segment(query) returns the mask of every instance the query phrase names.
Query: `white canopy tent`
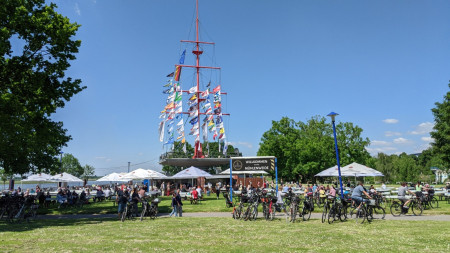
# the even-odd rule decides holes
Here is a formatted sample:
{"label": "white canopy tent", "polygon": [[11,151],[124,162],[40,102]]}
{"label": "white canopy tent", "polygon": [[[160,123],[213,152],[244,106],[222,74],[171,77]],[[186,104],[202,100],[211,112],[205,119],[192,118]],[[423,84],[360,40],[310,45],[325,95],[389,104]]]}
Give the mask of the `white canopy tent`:
{"label": "white canopy tent", "polygon": [[101,178],[95,181],[100,182],[124,182],[129,181],[123,177],[127,173],[115,173],[115,172]]}
{"label": "white canopy tent", "polygon": [[48,174],[44,173],[40,173],[38,174],[34,174],[27,177],[27,178],[21,181],[25,182],[52,182],[52,180],[50,179],[52,176]]}
{"label": "white canopy tent", "polygon": [[64,173],[54,175],[49,179],[56,182],[82,182],[84,181],[68,173],[64,172]]}

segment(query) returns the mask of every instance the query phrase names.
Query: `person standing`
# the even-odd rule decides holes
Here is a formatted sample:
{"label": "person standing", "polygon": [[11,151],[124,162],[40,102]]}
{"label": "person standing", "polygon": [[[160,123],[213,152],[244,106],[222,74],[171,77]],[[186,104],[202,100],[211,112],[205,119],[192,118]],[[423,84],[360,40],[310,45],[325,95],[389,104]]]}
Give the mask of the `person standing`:
{"label": "person standing", "polygon": [[219,199],[220,193],[220,186],[218,182],[216,185],[216,189],[215,187],[216,191],[217,199]]}
{"label": "person standing", "polygon": [[176,198],[178,211],[179,217],[182,217],[182,205],[183,207],[182,200],[180,195],[180,191],[178,188]]}
{"label": "person standing", "polygon": [[[118,218],[120,219],[124,211],[127,204],[128,198],[128,191],[126,190],[119,189],[116,194],[116,199],[118,206]],[[80,199],[82,199],[82,196],[81,194]],[[84,193],[84,191],[83,190],[82,194]]]}
{"label": "person standing", "polygon": [[175,214],[175,217],[178,217],[178,204],[176,198],[177,193],[176,195],[175,191],[172,195],[172,200],[171,205],[173,209],[172,210],[172,211],[169,216],[170,217]]}
{"label": "person standing", "polygon": [[165,185],[164,181],[163,181],[160,188],[161,192],[161,196],[166,196],[164,195],[165,191]]}

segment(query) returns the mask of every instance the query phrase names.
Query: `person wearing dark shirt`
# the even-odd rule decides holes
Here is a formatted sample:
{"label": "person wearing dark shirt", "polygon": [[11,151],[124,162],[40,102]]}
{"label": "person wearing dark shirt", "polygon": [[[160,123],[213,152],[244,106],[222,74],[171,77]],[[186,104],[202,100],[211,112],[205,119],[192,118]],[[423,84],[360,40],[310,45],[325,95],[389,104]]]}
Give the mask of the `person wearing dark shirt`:
{"label": "person wearing dark shirt", "polygon": [[131,200],[133,207],[136,218],[138,215],[138,202],[140,202],[139,194],[138,193],[138,189],[136,188],[134,188],[132,192],[131,199]]}
{"label": "person wearing dark shirt", "polygon": [[120,219],[123,212],[124,211],[128,201],[128,191],[126,190],[124,191],[120,189],[117,192],[116,199],[118,206],[118,218]]}
{"label": "person wearing dark shirt", "polygon": [[179,217],[182,217],[182,205],[183,207],[182,200],[180,194],[180,190],[177,190],[177,193],[176,198],[178,211]]}

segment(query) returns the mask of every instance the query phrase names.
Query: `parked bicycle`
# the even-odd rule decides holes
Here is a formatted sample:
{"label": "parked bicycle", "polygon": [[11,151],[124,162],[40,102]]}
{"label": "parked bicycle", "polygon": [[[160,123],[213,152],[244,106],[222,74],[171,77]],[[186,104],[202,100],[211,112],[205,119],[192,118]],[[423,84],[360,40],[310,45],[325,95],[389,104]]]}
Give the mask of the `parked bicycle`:
{"label": "parked bicycle", "polygon": [[148,217],[151,219],[155,219],[158,213],[158,203],[161,201],[157,198],[153,200],[149,203],[149,199],[148,198],[144,198],[142,201],[142,204],[143,208],[141,212],[140,220],[142,221],[146,218],[144,217]]}

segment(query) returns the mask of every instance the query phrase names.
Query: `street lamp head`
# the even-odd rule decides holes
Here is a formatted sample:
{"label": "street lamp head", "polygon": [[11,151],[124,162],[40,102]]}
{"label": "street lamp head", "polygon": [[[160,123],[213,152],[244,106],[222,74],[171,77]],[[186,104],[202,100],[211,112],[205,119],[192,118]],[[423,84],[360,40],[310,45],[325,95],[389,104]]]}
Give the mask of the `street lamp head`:
{"label": "street lamp head", "polygon": [[330,116],[333,122],[335,121],[335,117],[339,115],[339,114],[334,112],[331,112],[326,116]]}

